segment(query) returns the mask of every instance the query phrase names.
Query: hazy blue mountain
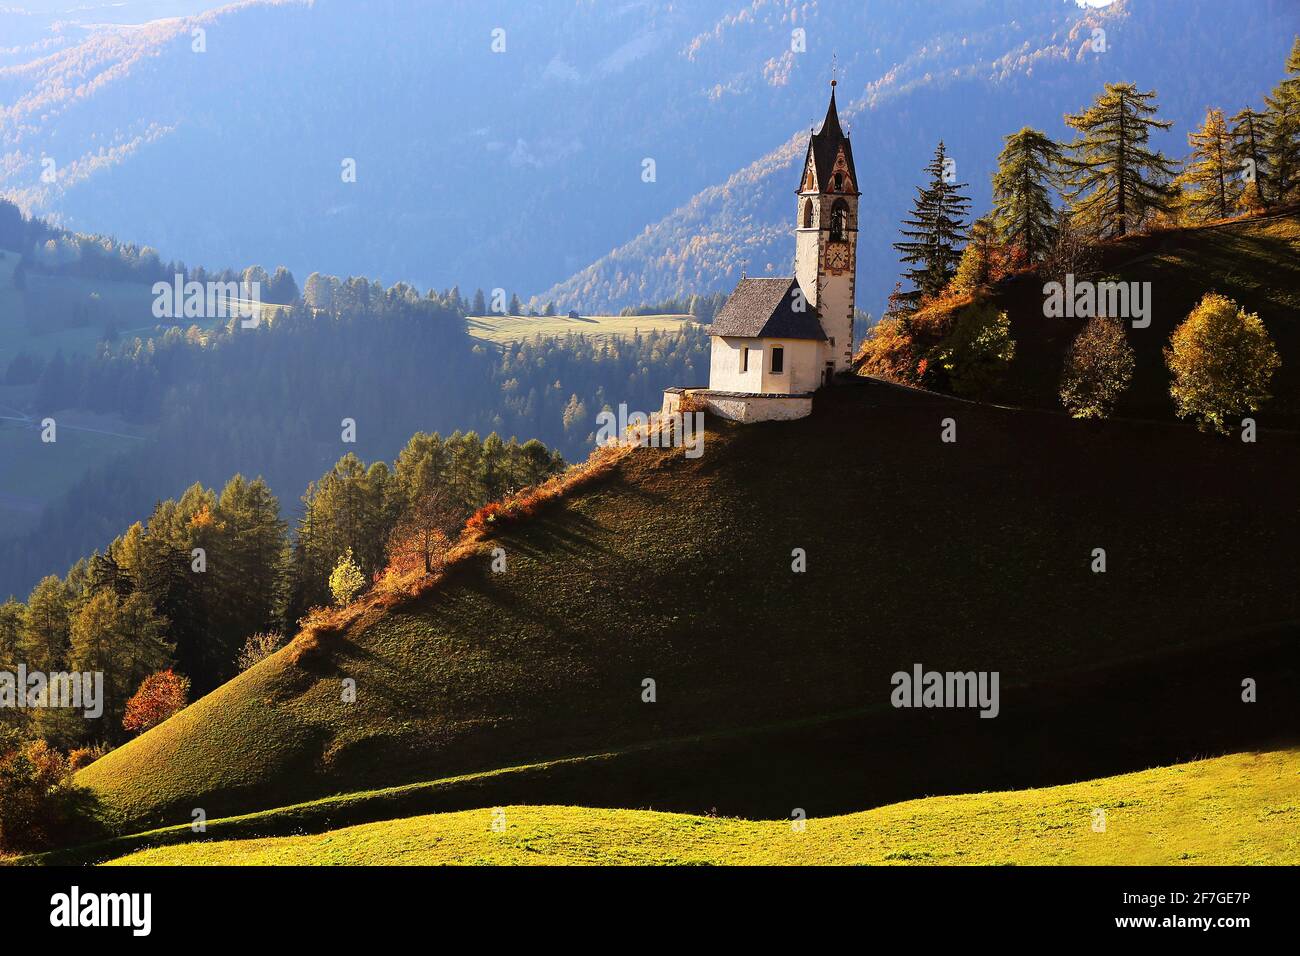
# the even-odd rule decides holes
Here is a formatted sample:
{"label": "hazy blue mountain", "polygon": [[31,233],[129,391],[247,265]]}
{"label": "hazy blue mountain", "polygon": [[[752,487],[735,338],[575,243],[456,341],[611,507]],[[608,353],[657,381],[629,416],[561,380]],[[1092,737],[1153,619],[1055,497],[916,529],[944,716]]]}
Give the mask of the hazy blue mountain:
{"label": "hazy blue mountain", "polygon": [[[1098,12],[1068,0],[981,0],[945,5],[899,0],[578,3],[267,1],[137,27],[69,27],[7,43],[0,79],[0,190],[74,228],[113,233],[205,266],[287,263],[302,279],[311,269],[447,287],[500,287],[588,310],[728,286],[745,263],[752,274],[789,269],[793,170],[809,126],[824,113],[832,54],[839,60],[841,114],[851,126],[862,185],[861,306],[877,312],[898,271],[890,240],[937,139],[944,138],[979,208],[987,203],[989,172],[1003,135],[1031,123],[1063,137],[1062,113],[1082,107],[1108,79],[1157,88],[1164,113],[1178,123],[1163,148],[1182,156],[1187,128],[1212,103],[1234,111],[1276,82],[1300,12],[1290,0],[1121,0]],[[42,158],[56,160],[57,182],[41,182]],[[1092,29],[1106,30],[1106,52],[1092,52]],[[357,182],[342,182],[341,163],[356,160]],[[806,53],[791,52],[795,28],[806,30]],[[193,52],[194,28],[205,30],[206,53]],[[491,51],[496,28],[504,29],[505,52]],[[655,161],[655,182],[642,181],[645,159]]]}

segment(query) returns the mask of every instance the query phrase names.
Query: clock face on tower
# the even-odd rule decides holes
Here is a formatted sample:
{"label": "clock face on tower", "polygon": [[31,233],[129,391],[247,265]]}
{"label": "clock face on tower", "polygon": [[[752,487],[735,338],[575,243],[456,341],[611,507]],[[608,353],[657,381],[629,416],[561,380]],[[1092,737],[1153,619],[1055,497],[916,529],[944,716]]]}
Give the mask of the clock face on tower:
{"label": "clock face on tower", "polygon": [[836,270],[842,270],[847,268],[849,263],[849,248],[847,243],[839,242],[830,242],[826,248],[826,268]]}

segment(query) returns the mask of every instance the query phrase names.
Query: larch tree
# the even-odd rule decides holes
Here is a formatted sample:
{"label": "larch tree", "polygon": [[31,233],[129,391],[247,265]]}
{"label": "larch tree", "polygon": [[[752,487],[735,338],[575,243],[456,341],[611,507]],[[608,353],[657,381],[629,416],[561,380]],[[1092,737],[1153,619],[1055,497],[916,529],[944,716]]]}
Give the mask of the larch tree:
{"label": "larch tree", "polygon": [[1178,164],[1148,146],[1151,130],[1169,130],[1171,122],[1156,119],[1155,91],[1141,92],[1132,83],[1108,84],[1092,105],[1079,113],[1065,116],[1066,123],[1078,132],[1078,138],[1067,147],[1071,154],[1064,159],[1070,182],[1067,194],[1075,221],[1098,237],[1122,236],[1140,226],[1152,212],[1169,210],[1175,193],[1170,183]]}
{"label": "larch tree", "polygon": [[954,276],[961,257],[961,244],[967,238],[965,223],[970,200],[960,192],[968,184],[956,182],[955,165],[947,155],[945,145],[941,140],[925,171],[929,178],[924,186],[918,187],[911,218],[904,220],[901,232],[906,240],[892,244],[901,255],[901,261],[912,266],[903,273],[914,288],[900,296],[902,307],[913,312],[924,299],[939,295]]}
{"label": "larch tree", "polygon": [[1242,184],[1239,204],[1249,209],[1266,209],[1270,203],[1264,184],[1268,175],[1267,171],[1268,165],[1265,147],[1268,131],[1267,115],[1247,106],[1230,118],[1231,155]]}
{"label": "larch tree", "polygon": [[1300,188],[1300,37],[1296,37],[1285,67],[1287,75],[1265,99],[1268,122],[1266,147],[1273,198],[1278,202],[1288,201]]}
{"label": "larch tree", "polygon": [[27,602],[20,642],[20,650],[29,668],[50,671],[61,669],[67,661],[73,596],[63,581],[56,576],[47,576],[40,581],[31,593]]}
{"label": "larch tree", "polygon": [[1203,126],[1187,134],[1192,153],[1177,181],[1184,188],[1183,201],[1192,218],[1201,221],[1226,218],[1232,214],[1237,205],[1241,187],[1232,153],[1232,140],[1222,111],[1213,107],[1207,111]]}
{"label": "larch tree", "polygon": [[998,158],[998,167],[993,177],[994,222],[999,242],[1020,248],[1029,262],[1038,262],[1050,248],[1054,234],[1053,186],[1059,181],[1062,164],[1061,148],[1042,132],[1025,126],[1019,132],[1009,135]]}

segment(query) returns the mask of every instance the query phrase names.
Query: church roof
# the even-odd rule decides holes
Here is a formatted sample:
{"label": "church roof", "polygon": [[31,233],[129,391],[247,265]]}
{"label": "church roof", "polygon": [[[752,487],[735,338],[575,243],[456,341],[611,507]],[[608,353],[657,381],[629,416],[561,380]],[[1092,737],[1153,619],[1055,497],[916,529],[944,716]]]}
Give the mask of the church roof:
{"label": "church roof", "polygon": [[710,335],[725,336],[825,340],[826,336],[815,308],[803,297],[804,307],[801,312],[794,308],[796,298],[792,292],[800,287],[794,277],[774,278],[742,278],[714,319],[710,331]]}
{"label": "church roof", "polygon": [[829,191],[837,153],[842,144],[850,179],[856,187],[857,181],[849,137],[843,132],[839,119],[836,105],[834,83],[832,90],[827,112],[820,130],[811,136],[804,165],[807,166],[808,156],[812,157],[817,178],[818,191],[823,192]]}

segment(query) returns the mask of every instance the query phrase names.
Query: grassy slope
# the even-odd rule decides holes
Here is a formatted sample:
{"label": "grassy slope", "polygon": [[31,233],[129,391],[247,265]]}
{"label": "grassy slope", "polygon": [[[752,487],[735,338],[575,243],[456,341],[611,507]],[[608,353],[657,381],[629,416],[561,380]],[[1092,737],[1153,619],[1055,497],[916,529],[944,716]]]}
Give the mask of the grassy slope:
{"label": "grassy slope", "polygon": [[543,317],[490,315],[467,318],[467,326],[470,334],[479,339],[503,345],[530,340],[539,335],[546,337],[580,333],[594,339],[632,336],[638,331],[644,334],[653,331],[678,331],[692,318],[684,313],[635,316],[583,316],[575,320],[563,315]]}
{"label": "grassy slope", "polygon": [[[360,825],[317,834],[190,843],[135,852],[112,862],[125,865],[520,864],[852,864],[907,863],[974,864],[1300,864],[1300,751],[1230,756],[1047,789],[928,798],[843,816],[809,819],[803,833],[780,821],[763,822],[624,810],[521,806],[504,807],[505,830],[494,832],[492,809],[419,816]],[[1097,809],[1105,809],[1105,832],[1092,829]]]}
{"label": "grassy slope", "polygon": [[[1209,226],[1174,229],[1103,245],[1099,277],[1151,282],[1152,318],[1150,328],[1127,330],[1137,358],[1133,387],[1120,405],[1119,414],[1149,417],[1173,417],[1173,406],[1168,396],[1169,376],[1161,354],[1172,333],[1206,292],[1215,291],[1230,296],[1249,311],[1258,313],[1277,345],[1284,363],[1273,382],[1274,401],[1259,418],[1262,424],[1300,425],[1300,210],[1284,216],[1250,219]],[[994,300],[1008,312],[1019,351],[1000,398],[1009,402],[1059,409],[1059,376],[1068,347],[1086,319],[1045,319],[1041,278],[1020,276],[998,290]]]}
{"label": "grassy slope", "polygon": [[[614,476],[503,536],[510,571],[497,576],[475,561],[421,600],[339,640],[325,661],[305,670],[282,652],[80,773],[129,829],[188,821],[194,806],[215,817],[340,793],[610,750],[667,738],[853,711],[861,714],[834,731],[787,732],[743,746],[694,749],[692,760],[641,763],[637,773],[596,777],[557,802],[783,816],[795,805],[823,815],[929,793],[1053,783],[1253,746],[1295,701],[1294,640],[1265,647],[1245,631],[1300,616],[1292,550],[1300,528],[1293,495],[1300,454],[1294,442],[1222,443],[1179,427],[1127,424],[1096,428],[1052,416],[981,408],[865,382],[820,396],[812,419],[740,428],[712,421],[703,458],[644,449],[623,462]],[[929,667],[1001,670],[1004,716],[991,722],[963,712],[891,710],[889,675],[918,661]],[[1269,676],[1273,691],[1251,708],[1238,703],[1241,673]],[[1227,637],[1232,659],[1193,659],[1191,649]],[[541,802],[534,789],[493,794],[497,803]],[[1088,573],[1091,548],[1108,548],[1108,574]],[[939,419],[957,417],[959,442],[939,443]],[[357,680],[357,703],[340,703],[342,677]],[[794,547],[808,550],[807,574],[789,571]],[[641,703],[641,680],[657,680],[658,703]],[[1185,674],[1161,654],[1197,662]]]}

